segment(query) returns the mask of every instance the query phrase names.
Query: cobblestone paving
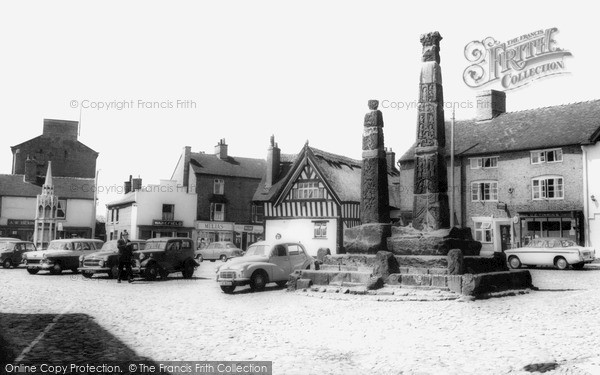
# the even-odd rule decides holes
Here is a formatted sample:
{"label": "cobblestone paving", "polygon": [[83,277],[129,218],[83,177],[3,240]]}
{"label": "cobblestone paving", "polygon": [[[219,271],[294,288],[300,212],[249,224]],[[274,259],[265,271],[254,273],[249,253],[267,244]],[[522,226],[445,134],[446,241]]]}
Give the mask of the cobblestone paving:
{"label": "cobblestone paving", "polygon": [[178,275],[171,276],[168,281],[121,283],[100,276],[89,280],[68,273],[58,276],[28,274],[24,269],[0,271],[0,333],[9,344],[14,355],[24,362],[60,358],[82,363],[92,360],[147,359],[156,361],[233,360],[273,361],[274,374],[531,374],[524,368],[545,370],[541,363],[557,363],[556,368],[545,374],[600,374],[600,267],[590,267],[582,271],[532,270],[533,282],[540,290],[521,295],[466,302],[461,300],[401,301],[379,301],[371,296],[345,296],[341,298],[314,298],[314,294],[291,293],[275,286],[262,293],[250,293],[246,287],[233,295],[222,294],[214,279],[214,267],[220,263],[203,262],[192,280],[184,280]]}

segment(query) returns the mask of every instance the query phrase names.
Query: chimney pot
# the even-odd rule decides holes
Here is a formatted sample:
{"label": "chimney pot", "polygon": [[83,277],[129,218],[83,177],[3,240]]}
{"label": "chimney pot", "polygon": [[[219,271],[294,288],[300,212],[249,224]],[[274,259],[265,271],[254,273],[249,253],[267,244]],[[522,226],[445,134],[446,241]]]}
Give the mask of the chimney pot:
{"label": "chimney pot", "polygon": [[492,90],[485,90],[477,93],[476,100],[476,121],[483,121],[490,120],[506,112],[506,93],[502,91]]}

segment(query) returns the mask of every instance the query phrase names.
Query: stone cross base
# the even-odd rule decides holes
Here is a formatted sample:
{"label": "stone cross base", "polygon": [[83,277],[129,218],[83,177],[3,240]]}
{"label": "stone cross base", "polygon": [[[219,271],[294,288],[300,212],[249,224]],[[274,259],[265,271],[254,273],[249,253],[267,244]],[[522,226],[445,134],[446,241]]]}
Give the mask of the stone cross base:
{"label": "stone cross base", "polygon": [[383,250],[387,250],[387,240],[391,235],[391,224],[374,223],[376,224],[365,224],[351,228],[344,229],[344,248],[347,253],[368,254],[375,254],[379,251]]}

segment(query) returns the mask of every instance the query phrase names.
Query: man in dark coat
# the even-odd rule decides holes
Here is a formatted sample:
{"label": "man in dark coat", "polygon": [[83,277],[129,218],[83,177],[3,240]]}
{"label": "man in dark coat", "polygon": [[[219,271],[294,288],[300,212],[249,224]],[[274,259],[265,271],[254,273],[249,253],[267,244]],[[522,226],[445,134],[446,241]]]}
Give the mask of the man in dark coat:
{"label": "man in dark coat", "polygon": [[125,230],[122,234],[122,238],[118,240],[117,244],[119,256],[119,261],[117,282],[121,283],[122,272],[125,270],[127,273],[128,282],[131,283],[133,280],[133,276],[132,272],[131,263],[133,256],[133,248],[131,243],[129,240],[129,233]]}

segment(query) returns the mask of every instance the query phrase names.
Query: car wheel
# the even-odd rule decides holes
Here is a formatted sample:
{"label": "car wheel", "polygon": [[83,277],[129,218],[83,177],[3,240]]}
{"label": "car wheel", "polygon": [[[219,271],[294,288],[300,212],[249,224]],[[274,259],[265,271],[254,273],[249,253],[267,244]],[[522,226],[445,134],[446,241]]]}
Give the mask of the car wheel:
{"label": "car wheel", "polygon": [[183,271],[182,272],[183,278],[187,279],[192,278],[194,271],[194,265],[192,261],[191,260],[187,260],[184,265]]}
{"label": "car wheel", "polygon": [[509,266],[514,269],[517,269],[521,267],[521,263],[518,257],[514,256],[511,256],[508,260]]}
{"label": "car wheel", "polygon": [[228,259],[226,255],[224,254],[220,256],[220,260],[223,262],[226,262]]}
{"label": "car wheel", "polygon": [[287,281],[283,280],[285,281],[279,281],[275,283],[280,287],[285,287],[287,283]]}
{"label": "car wheel", "polygon": [[159,268],[159,274],[161,278],[162,279],[166,279],[168,277],[169,273],[167,270],[161,268],[160,270]]}
{"label": "car wheel", "polygon": [[268,282],[268,277],[267,275],[264,271],[260,270],[259,271],[255,271],[251,277],[250,284],[250,288],[254,291],[262,291],[265,287]]}
{"label": "car wheel", "polygon": [[3,262],[2,266],[7,269],[11,267],[12,263],[11,259],[9,258],[7,259]]}
{"label": "car wheel", "polygon": [[198,262],[203,262],[203,260],[204,260],[202,255],[200,254],[198,254],[196,258]]}
{"label": "car wheel", "polygon": [[111,267],[107,274],[109,279],[113,279],[118,277],[119,275],[119,270],[117,265],[115,265]]}
{"label": "car wheel", "polygon": [[585,263],[577,263],[572,265],[573,269],[578,270],[582,270],[584,267]]}
{"label": "car wheel", "polygon": [[88,272],[82,272],[82,276],[85,278],[89,279],[92,278],[93,274],[94,273]]}
{"label": "car wheel", "polygon": [[151,263],[153,264],[148,265],[145,271],[145,275],[144,276],[146,280],[151,281],[155,280],[157,278],[159,271],[158,267],[155,263]]}
{"label": "car wheel", "polygon": [[62,268],[60,264],[58,263],[57,263],[50,269],[50,273],[54,275],[60,275],[62,272]]}
{"label": "car wheel", "polygon": [[236,287],[234,286],[220,286],[221,289],[224,293],[229,294],[233,294],[234,291]]}
{"label": "car wheel", "polygon": [[555,266],[560,270],[565,270],[567,269],[569,265],[565,258],[561,257],[557,257],[555,261]]}
{"label": "car wheel", "polygon": [[39,271],[39,269],[34,269],[28,268],[27,271],[29,274],[34,275],[38,273]]}

